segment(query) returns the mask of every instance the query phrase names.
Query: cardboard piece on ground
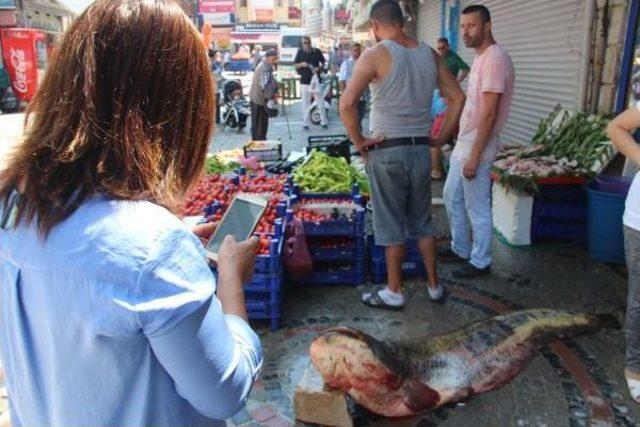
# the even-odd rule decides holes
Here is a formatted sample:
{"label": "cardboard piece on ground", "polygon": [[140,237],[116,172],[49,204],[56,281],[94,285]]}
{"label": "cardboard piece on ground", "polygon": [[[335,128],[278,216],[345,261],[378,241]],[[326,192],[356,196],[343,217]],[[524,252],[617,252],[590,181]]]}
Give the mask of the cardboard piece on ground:
{"label": "cardboard piece on ground", "polygon": [[297,420],[309,423],[335,427],[353,427],[353,423],[348,411],[347,402],[345,393],[337,390],[328,389],[324,384],[322,378],[312,365],[309,365],[295,391],[294,400],[294,406],[295,416]]}

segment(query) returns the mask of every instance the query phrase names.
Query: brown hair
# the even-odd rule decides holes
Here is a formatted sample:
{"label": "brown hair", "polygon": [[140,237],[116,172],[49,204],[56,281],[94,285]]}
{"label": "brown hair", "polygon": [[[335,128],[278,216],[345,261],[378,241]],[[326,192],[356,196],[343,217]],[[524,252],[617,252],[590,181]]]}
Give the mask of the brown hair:
{"label": "brown hair", "polygon": [[12,153],[0,181],[0,197],[4,198],[18,185],[22,190],[23,203],[18,213],[18,221],[29,223],[35,220],[40,233],[45,237],[54,226],[68,217],[88,198],[99,193],[111,199],[126,200],[146,200],[174,209],[201,174],[213,126],[214,94],[206,53],[197,31],[175,0],[98,0],[77,19],[65,35],[34,99],[29,106],[25,123],[25,138]]}

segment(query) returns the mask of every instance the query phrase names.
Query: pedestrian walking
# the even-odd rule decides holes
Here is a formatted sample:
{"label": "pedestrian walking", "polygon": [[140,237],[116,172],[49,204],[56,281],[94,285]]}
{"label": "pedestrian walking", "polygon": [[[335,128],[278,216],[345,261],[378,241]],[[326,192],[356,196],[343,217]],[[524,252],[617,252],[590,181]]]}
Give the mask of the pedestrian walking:
{"label": "pedestrian walking", "polygon": [[[344,93],[347,85],[352,77],[354,68],[357,61],[360,57],[362,53],[362,45],[359,43],[352,43],[350,50],[350,57],[341,64],[338,77],[340,88],[340,92]],[[366,111],[370,94],[370,93],[367,87],[357,105],[359,123],[360,125],[360,129],[362,132],[362,122],[366,114]]]}
{"label": "pedestrian walking", "polygon": [[[428,293],[431,300],[442,301],[444,289],[437,276],[435,231],[431,215],[431,199],[429,146],[441,144],[450,134],[463,107],[464,96],[457,82],[439,56],[423,42],[418,42],[405,34],[403,12],[396,0],[381,0],[372,5],[370,16],[373,31],[379,43],[364,53],[356,63],[351,79],[340,100],[341,117],[357,150],[366,160],[366,170],[370,186],[375,243],[385,247],[388,275],[388,285],[362,295],[362,302],[373,307],[397,310],[404,306],[402,267],[406,251],[405,246],[407,239],[416,239],[428,274]],[[451,103],[439,140],[429,139],[430,108],[435,87],[439,87]],[[364,137],[360,129],[357,106],[370,82],[372,94],[370,137]]]}
{"label": "pedestrian walking", "polygon": [[[630,394],[634,401],[640,404],[640,174],[637,173],[628,192],[625,211],[623,216],[625,249],[628,273],[628,291],[625,321],[626,351],[625,376]],[[640,127],[640,110],[636,107],[623,113],[608,124],[608,132],[610,139],[618,150],[638,167],[640,167],[640,147],[633,137],[633,132]]]}
{"label": "pedestrian walking", "polygon": [[322,53],[319,49],[313,47],[310,37],[306,36],[302,38],[302,46],[298,51],[295,58],[294,63],[295,68],[300,76],[300,82],[302,103],[302,117],[304,130],[309,130],[310,124],[310,114],[312,98],[309,86],[315,70],[320,67],[324,67],[326,61]]}
{"label": "pedestrian walking", "polygon": [[278,88],[276,80],[273,74],[273,68],[277,59],[277,54],[273,49],[265,53],[264,59],[255,70],[249,96],[250,96],[251,116],[252,124],[251,128],[252,140],[257,141],[267,140],[267,136],[269,116],[267,109],[267,103],[275,97]]}
{"label": "pedestrian walking", "polygon": [[[490,11],[484,6],[473,5],[464,9],[461,18],[461,31],[466,47],[475,49],[476,55],[471,69],[467,90],[467,99],[461,118],[459,135],[450,160],[450,168],[444,188],[443,196],[448,215],[452,238],[451,246],[440,254],[443,258],[464,263],[463,267],[453,272],[453,276],[461,279],[474,278],[490,273],[492,233],[491,186],[491,167],[501,146],[499,135],[507,120],[513,95],[515,76],[514,67],[508,54],[493,38]],[[469,224],[474,238],[469,237]]]}
{"label": "pedestrian walking", "polygon": [[[25,139],[6,161],[0,180],[0,273],[3,279],[0,289],[0,352],[10,401],[13,426],[221,426],[243,407],[262,364],[260,340],[247,323],[243,285],[251,280],[258,239],[238,243],[228,236],[219,252],[217,281],[211,271],[199,238],[211,233],[211,225],[190,229],[171,212],[201,176],[213,127],[214,91],[206,54],[197,29],[175,0],[97,0],[79,17],[64,36],[40,88],[28,108],[29,126]],[[131,61],[144,51],[144,61]]]}

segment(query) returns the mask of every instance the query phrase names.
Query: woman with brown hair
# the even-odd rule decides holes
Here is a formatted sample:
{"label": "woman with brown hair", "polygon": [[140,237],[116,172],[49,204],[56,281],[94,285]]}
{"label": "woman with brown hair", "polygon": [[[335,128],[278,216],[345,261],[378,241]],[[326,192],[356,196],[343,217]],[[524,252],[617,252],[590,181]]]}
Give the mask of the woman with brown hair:
{"label": "woman with brown hair", "polygon": [[1,213],[0,248],[0,357],[4,365],[13,425],[107,426],[142,425],[164,426],[221,425],[243,406],[263,360],[259,339],[247,324],[242,285],[250,278],[255,258],[256,240],[238,243],[228,237],[220,251],[217,284],[208,266],[200,240],[171,213],[201,173],[213,125],[214,94],[205,51],[195,28],[174,0],[98,0],[76,20],[65,36],[29,111],[25,137],[9,158],[0,180]]}

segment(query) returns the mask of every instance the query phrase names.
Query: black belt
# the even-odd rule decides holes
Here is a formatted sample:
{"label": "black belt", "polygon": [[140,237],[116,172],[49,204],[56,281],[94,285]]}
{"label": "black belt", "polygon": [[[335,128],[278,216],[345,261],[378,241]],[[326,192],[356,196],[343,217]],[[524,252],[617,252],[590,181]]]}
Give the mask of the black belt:
{"label": "black belt", "polygon": [[427,145],[431,145],[432,139],[429,137],[407,137],[401,138],[386,139],[379,143],[375,145],[368,147],[372,150],[376,150],[396,147],[403,146]]}

